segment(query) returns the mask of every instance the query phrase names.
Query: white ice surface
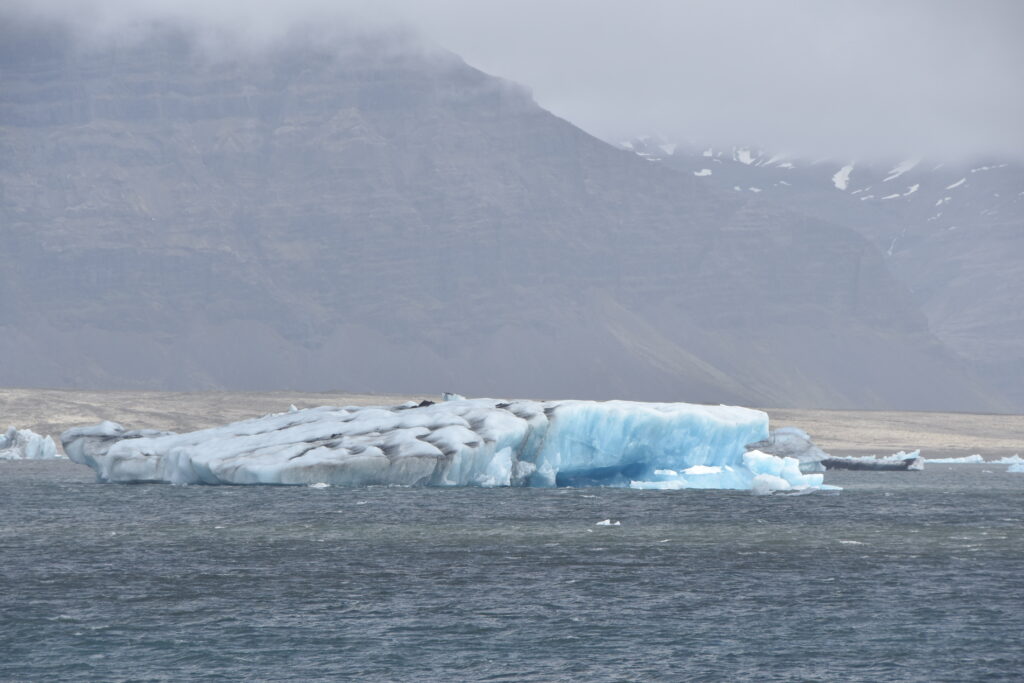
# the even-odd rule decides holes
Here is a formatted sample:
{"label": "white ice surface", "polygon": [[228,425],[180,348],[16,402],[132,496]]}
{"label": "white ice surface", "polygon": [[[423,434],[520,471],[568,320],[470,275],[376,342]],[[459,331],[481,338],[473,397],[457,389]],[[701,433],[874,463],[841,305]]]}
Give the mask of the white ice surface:
{"label": "white ice surface", "polygon": [[947,190],[956,188],[962,185],[966,182],[966,177],[965,177],[945,187]]}
{"label": "white ice surface", "polygon": [[1004,457],[996,460],[990,461],[990,464],[1005,464],[1007,465],[1024,464],[1024,459],[1018,454],[1014,454],[1016,455]]}
{"label": "white ice surface", "polygon": [[984,457],[979,454],[970,455],[970,456],[947,458],[926,459],[929,464],[981,464],[985,463]]}
{"label": "white ice surface", "polygon": [[71,460],[94,468],[100,481],[157,481],[181,484],[278,484],[490,486],[634,486],[638,488],[749,488],[758,473],[782,477],[793,486],[821,486],[821,475],[801,475],[798,460],[744,452],[744,445],[767,437],[769,420],[764,412],[738,407],[623,402],[454,400],[427,406],[314,408],[262,417],[190,433],[128,432],[114,422],[68,430],[61,437]]}
{"label": "white ice surface", "polygon": [[1009,473],[1020,473],[1024,474],[1024,463],[1013,463],[1015,464],[1010,464],[1006,471]]}
{"label": "white ice surface", "polygon": [[28,429],[18,430],[12,426],[4,433],[0,434],[0,460],[30,460],[53,459],[62,457],[57,451],[56,444],[50,436],[42,436]]}
{"label": "white ice surface", "polygon": [[903,196],[908,196],[918,191],[920,184],[914,184],[909,186],[906,192],[903,193]]}
{"label": "white ice surface", "polygon": [[712,175],[712,170],[705,168],[697,171],[694,171],[694,175],[699,177],[703,177]]}

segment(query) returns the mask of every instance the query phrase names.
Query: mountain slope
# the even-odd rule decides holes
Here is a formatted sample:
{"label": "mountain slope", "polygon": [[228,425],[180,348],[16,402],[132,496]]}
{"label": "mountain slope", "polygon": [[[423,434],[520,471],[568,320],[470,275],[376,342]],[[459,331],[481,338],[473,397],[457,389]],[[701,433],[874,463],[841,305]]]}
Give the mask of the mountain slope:
{"label": "mountain slope", "polygon": [[472,69],[451,55],[410,49],[387,38],[353,38],[341,47],[285,46],[257,53],[210,57],[179,31],[161,31],[144,44],[79,51],[64,40],[34,40],[31,51],[10,47],[0,54],[0,234],[10,266],[0,274],[0,384],[180,389],[345,388],[379,391],[431,391],[449,387],[472,394],[611,397],[830,406],[997,409],[1006,406],[930,335],[923,317],[870,242],[850,229],[723,192],[599,141],[539,108],[523,89]]}
{"label": "mountain slope", "polygon": [[916,159],[896,163],[814,162],[768,154],[748,148],[694,149],[649,139],[638,139],[624,144],[639,155],[702,180],[710,191],[730,191],[848,226],[867,236],[883,253],[893,274],[910,289],[937,337],[996,385],[1024,403],[1024,308],[1020,303],[1024,287],[1024,164],[997,160],[940,164]]}

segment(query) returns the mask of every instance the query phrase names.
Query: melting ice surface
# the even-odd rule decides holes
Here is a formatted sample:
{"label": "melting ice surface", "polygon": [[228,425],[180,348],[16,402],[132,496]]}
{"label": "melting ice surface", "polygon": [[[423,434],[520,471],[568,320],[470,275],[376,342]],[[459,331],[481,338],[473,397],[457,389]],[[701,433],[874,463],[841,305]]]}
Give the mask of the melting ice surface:
{"label": "melting ice surface", "polygon": [[113,422],[67,430],[61,437],[70,459],[94,468],[100,481],[121,482],[154,481],[181,484],[281,484],[481,486],[632,486],[636,488],[712,488],[751,489],[760,476],[770,491],[823,487],[821,474],[801,474],[798,460],[745,451],[744,445],[768,437],[768,417],[764,412],[738,407],[624,402],[467,400],[459,398],[428,406],[411,403],[393,407],[321,407],[276,414],[185,434],[127,430]]}

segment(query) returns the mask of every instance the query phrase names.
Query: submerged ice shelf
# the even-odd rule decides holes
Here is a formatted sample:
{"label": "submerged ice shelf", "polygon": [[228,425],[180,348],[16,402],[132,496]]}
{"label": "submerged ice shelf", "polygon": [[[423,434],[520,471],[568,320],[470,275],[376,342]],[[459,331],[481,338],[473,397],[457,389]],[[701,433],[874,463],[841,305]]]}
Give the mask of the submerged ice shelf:
{"label": "submerged ice shelf", "polygon": [[798,461],[746,450],[745,445],[768,437],[768,416],[760,411],[739,407],[625,402],[468,400],[453,395],[454,400],[428,405],[410,403],[393,407],[322,407],[271,415],[186,434],[128,430],[113,422],[67,430],[61,437],[65,451],[73,461],[93,467],[99,481],[118,482],[150,481],[183,484],[283,484],[481,486],[632,486],[636,488],[713,488],[750,489],[756,486],[772,491],[822,486],[822,474],[801,474]]}

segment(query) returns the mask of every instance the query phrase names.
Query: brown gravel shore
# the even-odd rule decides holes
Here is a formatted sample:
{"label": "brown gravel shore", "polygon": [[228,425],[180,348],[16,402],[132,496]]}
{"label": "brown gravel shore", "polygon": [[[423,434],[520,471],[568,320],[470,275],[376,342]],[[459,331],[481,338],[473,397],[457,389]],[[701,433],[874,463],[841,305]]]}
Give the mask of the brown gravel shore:
{"label": "brown gravel shore", "polygon": [[[394,405],[408,400],[437,399],[437,396],[336,393],[268,392],[205,392],[101,391],[34,389],[0,389],[0,428],[12,425],[57,437],[66,428],[110,419],[129,427],[188,431],[287,409],[293,404],[301,408],[323,405]],[[979,453],[990,459],[1024,452],[1024,415],[794,409],[768,409],[773,427],[794,425],[806,430],[823,449],[836,455],[887,454],[902,450],[920,449],[925,457],[950,457]]]}

